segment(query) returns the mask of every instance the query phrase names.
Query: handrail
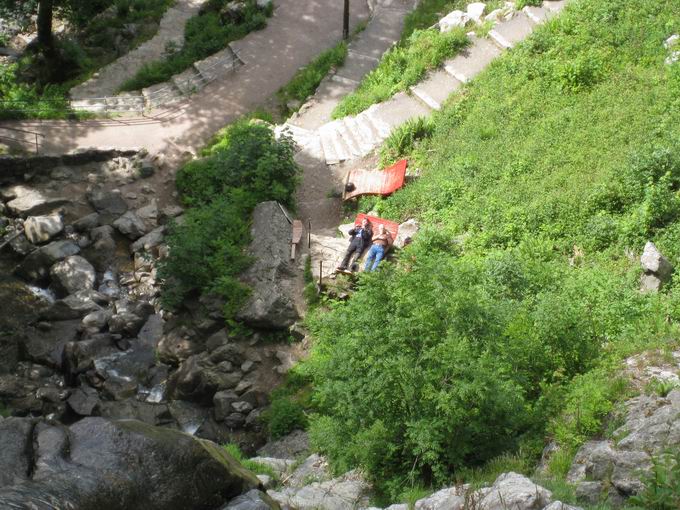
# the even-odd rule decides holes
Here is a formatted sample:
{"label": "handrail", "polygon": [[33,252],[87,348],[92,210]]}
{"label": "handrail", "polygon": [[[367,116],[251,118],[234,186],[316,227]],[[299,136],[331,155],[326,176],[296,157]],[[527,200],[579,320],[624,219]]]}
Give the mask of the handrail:
{"label": "handrail", "polygon": [[[40,154],[40,138],[45,138],[44,134],[38,132],[4,126],[0,126],[0,130],[4,129],[4,130],[26,134],[32,135],[34,137],[34,141],[36,154]],[[0,135],[0,139],[21,142],[25,142],[26,140],[21,138],[4,136]]]}

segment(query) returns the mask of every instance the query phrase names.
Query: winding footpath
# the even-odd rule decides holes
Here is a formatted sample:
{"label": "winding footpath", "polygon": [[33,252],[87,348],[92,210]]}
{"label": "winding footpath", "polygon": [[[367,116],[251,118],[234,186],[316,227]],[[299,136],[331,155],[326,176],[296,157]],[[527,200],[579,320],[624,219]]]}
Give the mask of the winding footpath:
{"label": "winding footpath", "polygon": [[[171,110],[154,112],[154,118],[128,118],[82,121],[16,121],[0,122],[0,132],[4,127],[34,131],[44,135],[41,152],[49,154],[60,154],[77,149],[115,147],[121,149],[145,148],[152,153],[164,153],[169,156],[195,151],[206,143],[219,129],[266,102],[279,88],[288,83],[298,69],[311,61],[322,51],[335,45],[342,38],[342,3],[335,0],[278,0],[272,17],[264,30],[252,33],[232,45],[244,63],[237,71],[211,83],[187,101]],[[353,2],[351,26],[355,27],[368,19],[369,11],[366,2]],[[26,148],[30,147],[31,137],[26,136]]]}

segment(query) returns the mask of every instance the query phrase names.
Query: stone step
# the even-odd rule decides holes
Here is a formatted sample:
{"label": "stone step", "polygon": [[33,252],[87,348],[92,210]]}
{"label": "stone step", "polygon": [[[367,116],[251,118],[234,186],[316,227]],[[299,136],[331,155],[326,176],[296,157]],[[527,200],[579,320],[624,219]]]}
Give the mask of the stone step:
{"label": "stone step", "polygon": [[488,64],[502,53],[501,49],[487,39],[470,36],[471,44],[455,57],[444,62],[444,69],[452,76],[460,82],[467,83],[480,73]]}
{"label": "stone step", "polygon": [[341,135],[338,130],[338,125],[339,121],[334,121],[325,125],[319,130],[326,163],[330,165],[339,163],[353,158],[350,150],[346,143],[343,140]]}
{"label": "stone step", "polygon": [[351,133],[359,148],[361,157],[367,154],[375,147],[375,137],[370,128],[367,129],[366,124],[359,121],[357,117],[347,117],[342,120],[347,130]]}
{"label": "stone step", "polygon": [[361,146],[360,137],[357,132],[350,127],[351,122],[346,122],[346,119],[340,119],[337,125],[337,130],[342,140],[346,145],[352,157],[360,157],[365,154]]}
{"label": "stone step", "polygon": [[185,99],[184,94],[170,82],[165,82],[143,89],[142,92],[146,108],[154,108],[173,104],[181,101]]}
{"label": "stone step", "polygon": [[370,107],[364,112],[360,115],[365,115],[366,120],[372,125],[374,129],[378,134],[380,139],[383,140],[387,138],[391,133],[391,129],[390,125],[385,122],[377,116],[377,111],[380,107],[380,104],[375,104]]}
{"label": "stone step", "polygon": [[547,9],[543,7],[529,6],[525,6],[522,11],[530,20],[536,24],[541,24],[557,14],[555,12]]}
{"label": "stone step", "polygon": [[519,42],[525,39],[533,30],[535,24],[524,12],[519,12],[509,20],[498,24],[489,33],[490,38],[502,48],[508,49],[513,47]]}
{"label": "stone step", "polygon": [[338,69],[336,76],[356,82],[360,82],[362,78],[376,67],[379,61],[378,59],[370,56],[365,56],[350,49],[344,64],[341,68]]}
{"label": "stone step", "polygon": [[400,92],[384,103],[380,103],[375,111],[375,117],[389,127],[390,132],[408,121],[415,118],[429,116],[432,110],[417,99],[408,95],[404,92]]}
{"label": "stone step", "polygon": [[445,69],[440,69],[430,74],[427,78],[411,88],[412,93],[422,101],[427,106],[436,110],[440,110],[442,105],[450,95],[460,88],[462,84],[460,81],[453,77]]}
{"label": "stone step", "polygon": [[285,123],[286,124],[275,126],[274,132],[277,139],[283,136],[289,136],[298,146],[301,149],[307,146],[318,138],[318,134],[312,131],[307,130],[291,124]]}
{"label": "stone step", "polygon": [[400,39],[404,21],[404,14],[398,10],[377,6],[372,19],[366,28],[351,45],[353,51],[362,55],[377,59],[381,58],[384,52],[391,48],[394,42]]}
{"label": "stone step", "polygon": [[566,5],[568,0],[544,0],[542,7],[556,13],[558,13],[562,11]]}
{"label": "stone step", "polygon": [[384,140],[384,138],[381,134],[379,128],[375,126],[366,112],[362,112],[354,119],[358,130],[363,139],[364,146],[366,147],[367,153],[372,150]]}
{"label": "stone step", "polygon": [[231,48],[232,47],[228,47],[203,60],[194,63],[194,68],[205,80],[209,82],[219,78],[226,73],[239,67],[241,63],[237,56]]}
{"label": "stone step", "polygon": [[172,84],[183,94],[188,96],[202,89],[205,85],[205,81],[199,72],[198,72],[193,66],[181,73],[173,76],[171,79]]}

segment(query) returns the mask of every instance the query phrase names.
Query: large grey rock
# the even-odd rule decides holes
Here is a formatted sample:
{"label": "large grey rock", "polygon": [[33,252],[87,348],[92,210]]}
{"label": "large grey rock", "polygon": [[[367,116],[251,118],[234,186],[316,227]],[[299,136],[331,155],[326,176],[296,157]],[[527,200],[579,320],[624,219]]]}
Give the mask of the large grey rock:
{"label": "large grey rock", "polygon": [[671,263],[663,256],[652,242],[647,242],[645,246],[644,251],[641,257],[641,263],[643,271],[640,287],[641,291],[646,292],[655,292],[660,290],[664,285],[670,281],[673,270]]}
{"label": "large grey rock", "polygon": [[90,231],[90,238],[92,242],[91,246],[86,251],[86,256],[100,273],[107,270],[111,264],[115,256],[116,246],[116,242],[114,236],[114,229],[109,225],[105,225],[94,228]]}
{"label": "large grey rock", "polygon": [[277,504],[265,493],[258,490],[254,489],[234,499],[220,509],[221,510],[275,510],[279,508]]}
{"label": "large grey rock", "polygon": [[288,487],[301,488],[313,482],[324,482],[332,479],[327,460],[317,454],[312,454],[303,461],[286,479],[286,484]]}
{"label": "large grey rock", "polygon": [[24,226],[25,235],[30,242],[34,244],[40,244],[48,241],[63,231],[64,227],[63,221],[60,214],[53,214],[46,216],[32,216],[26,219]]}
{"label": "large grey rock", "polygon": [[70,256],[77,255],[80,251],[80,247],[71,241],[64,240],[53,242],[38,249],[29,254],[19,265],[16,271],[18,275],[30,281],[42,281],[46,279],[50,268],[57,262]]}
{"label": "large grey rock", "polygon": [[209,405],[213,403],[213,398],[218,391],[236,388],[242,377],[241,372],[228,361],[223,361],[215,364],[205,354],[190,356],[171,377],[168,382],[168,393],[171,398],[190,401]]}
{"label": "large grey rock", "polygon": [[439,22],[439,27],[441,32],[449,32],[456,28],[464,27],[470,19],[467,13],[459,10],[454,10],[448,14],[443,18]]}
{"label": "large grey rock", "polygon": [[108,191],[104,190],[94,190],[87,196],[90,202],[96,211],[107,217],[116,217],[125,213],[128,209],[128,205],[122,196],[119,190]]}
{"label": "large grey rock", "polygon": [[76,255],[68,257],[52,266],[50,270],[50,275],[53,287],[58,295],[66,295],[73,294],[79,291],[93,289],[96,279],[96,273],[94,268],[85,258]]}
{"label": "large grey rock", "polygon": [[70,408],[77,414],[81,416],[93,416],[99,413],[100,400],[96,390],[87,386],[82,386],[82,387],[74,389],[67,401]]}
{"label": "large grey rock", "polygon": [[156,228],[145,235],[141,237],[131,244],[130,249],[133,252],[138,252],[143,250],[150,251],[163,243],[166,229],[165,225]]}
{"label": "large grey rock", "polygon": [[179,431],[155,427],[133,420],[111,421],[101,418],[86,418],[66,428],[39,423],[32,434],[33,449],[28,448],[21,453],[33,469],[27,471],[26,479],[0,487],[0,508],[68,508],[74,510],[127,510],[133,508],[143,508],[147,510],[199,510],[219,507],[235,497],[259,486],[257,478],[245,470],[222,449],[213,443],[196,439]]}
{"label": "large grey rock", "polygon": [[552,493],[544,488],[537,485],[524,476],[513,472],[509,472],[501,475],[497,478],[493,485],[480,502],[480,509],[487,510],[505,510],[509,508],[517,510],[541,510],[552,502]]}
{"label": "large grey rock", "polygon": [[265,457],[286,458],[297,458],[302,454],[308,452],[310,448],[309,439],[307,432],[300,430],[296,430],[282,438],[269,442],[257,451],[258,455]]}
{"label": "large grey rock", "polygon": [[285,488],[280,491],[269,491],[270,496],[284,508],[294,508],[298,510],[315,510],[321,508],[325,510],[344,510],[352,508],[359,508],[368,506],[368,495],[370,487],[357,472],[352,471],[342,476],[323,483],[313,483],[300,489],[292,488]]}
{"label": "large grey rock", "polygon": [[249,253],[256,261],[244,274],[242,280],[253,290],[247,302],[238,315],[239,319],[254,327],[277,329],[289,328],[299,316],[294,303],[296,267],[290,261],[290,248],[292,237],[292,227],[278,203],[272,201],[259,204],[254,211],[251,232],[253,241],[249,248]]}
{"label": "large grey rock", "polygon": [[39,364],[60,369],[64,344],[77,340],[80,322],[76,320],[53,321],[48,324],[48,328],[44,327],[39,328],[31,327],[26,328],[21,340],[23,358]]}
{"label": "large grey rock", "polygon": [[13,485],[27,479],[31,468],[31,460],[27,454],[32,448],[32,436],[34,425],[32,420],[17,418],[8,418],[0,421],[0,465],[3,467],[0,470],[0,487],[9,486]]}
{"label": "large grey rock", "polygon": [[119,230],[124,235],[133,240],[135,240],[141,237],[147,233],[147,228],[144,222],[137,215],[134,211],[129,211],[113,222],[113,226]]}
{"label": "large grey rock", "polygon": [[48,320],[59,320],[80,319],[91,312],[101,310],[101,304],[105,304],[107,301],[106,297],[95,291],[91,290],[82,290],[54,302],[48,309],[41,313],[41,317]]}
{"label": "large grey rock", "polygon": [[543,510],[583,510],[582,508],[570,505],[563,503],[560,501],[555,501],[549,505],[544,508]]}
{"label": "large grey rock", "polygon": [[419,223],[414,219],[409,219],[409,220],[399,225],[399,230],[396,238],[394,243],[397,248],[403,248],[407,239],[412,239],[417,233],[419,229]]}
{"label": "large grey rock", "polygon": [[32,215],[39,215],[49,213],[69,202],[61,197],[48,197],[37,190],[22,185],[18,185],[11,188],[11,191],[15,198],[14,198],[6,204],[7,208],[14,216],[25,217]]}
{"label": "large grey rock", "polygon": [[465,496],[465,491],[457,487],[452,487],[450,488],[446,488],[434,493],[428,497],[417,501],[414,506],[415,510],[461,510],[464,508],[466,499]]}

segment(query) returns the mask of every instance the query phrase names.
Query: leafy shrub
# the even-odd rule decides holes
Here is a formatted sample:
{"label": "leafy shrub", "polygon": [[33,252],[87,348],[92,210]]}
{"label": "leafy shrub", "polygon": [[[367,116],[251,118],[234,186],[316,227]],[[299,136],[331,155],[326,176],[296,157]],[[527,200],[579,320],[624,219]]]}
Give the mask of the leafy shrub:
{"label": "leafy shrub", "polygon": [[273,8],[271,2],[266,9],[259,8],[255,0],[245,0],[246,7],[240,20],[235,23],[231,21],[223,21],[220,14],[221,8],[228,2],[224,0],[217,0],[210,3],[197,15],[188,20],[185,28],[184,45],[179,51],[170,54],[165,60],[148,63],[141,68],[134,77],[128,80],[122,85],[121,90],[126,91],[141,89],[168,80],[174,75],[180,73],[190,67],[194,62],[204,59],[226,47],[230,42],[240,39],[252,31],[263,29],[266,25],[266,18],[272,14]]}
{"label": "leafy shrub", "polygon": [[65,118],[69,116],[70,110],[63,86],[49,85],[40,90],[37,86],[20,82],[17,75],[18,69],[17,63],[9,65],[0,65],[0,119],[10,119],[33,118],[43,119],[56,118]]}
{"label": "leafy shrub", "polygon": [[285,397],[274,400],[266,413],[265,418],[268,425],[268,430],[271,437],[275,439],[286,435],[297,429],[304,429],[307,425],[307,418],[301,405],[290,398]]}
{"label": "leafy shrub", "polygon": [[652,510],[674,510],[680,507],[680,453],[676,452],[668,452],[652,459],[653,464],[651,473],[643,478],[644,490],[638,494],[630,498],[631,503],[645,509]]}
{"label": "leafy shrub", "polygon": [[386,53],[381,60],[378,67],[365,76],[358,88],[342,100],[333,111],[333,118],[339,118],[349,115],[357,114],[374,104],[386,100],[399,91],[404,91],[419,81],[428,70],[436,68],[447,58],[451,57],[466,46],[469,42],[464,29],[457,29],[447,33],[441,33],[436,30],[416,30],[403,45],[397,46]]}
{"label": "leafy shrub", "polygon": [[250,240],[249,225],[252,210],[260,201],[277,200],[289,206],[293,206],[293,193],[297,182],[299,170],[293,159],[292,148],[286,140],[278,141],[267,127],[246,122],[239,122],[226,129],[206,152],[207,156],[202,159],[188,163],[177,173],[177,186],[188,209],[181,224],[171,225],[167,239],[170,250],[160,269],[160,275],[164,280],[163,304],[171,309],[179,306],[187,295],[197,291],[218,295],[225,301],[224,315],[229,320],[238,309],[247,295],[247,290],[236,278],[251,263],[244,250]]}
{"label": "leafy shrub", "polygon": [[237,444],[230,443],[222,445],[222,448],[242,465],[246,469],[257,475],[266,475],[270,477],[274,480],[278,480],[279,476],[277,472],[273,470],[270,466],[248,459],[243,453]]}

